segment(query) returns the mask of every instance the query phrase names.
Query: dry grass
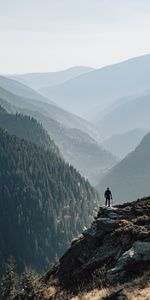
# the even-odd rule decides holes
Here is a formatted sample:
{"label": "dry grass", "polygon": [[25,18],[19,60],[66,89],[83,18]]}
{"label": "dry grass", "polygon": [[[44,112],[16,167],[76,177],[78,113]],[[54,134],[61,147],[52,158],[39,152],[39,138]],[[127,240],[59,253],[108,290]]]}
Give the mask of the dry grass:
{"label": "dry grass", "polygon": [[149,286],[146,287],[142,289],[132,287],[131,289],[125,288],[122,286],[118,286],[115,290],[113,289],[103,289],[99,291],[100,290],[94,290],[91,292],[80,294],[77,296],[69,299],[72,300],[101,300],[106,298],[116,291],[122,289],[123,287],[123,294],[125,294],[126,295],[128,300],[150,300],[150,283]]}
{"label": "dry grass", "polygon": [[132,291],[127,293],[128,299],[135,300],[150,300],[150,283],[149,286],[144,288],[145,289],[136,289]]}
{"label": "dry grass", "polygon": [[150,300],[150,282],[146,287],[142,288],[138,288],[133,286],[132,287],[126,286],[117,286],[116,288],[108,289],[109,288],[98,290],[96,289],[92,291],[88,292],[80,293],[76,296],[72,296],[62,291],[60,293],[53,287],[47,289],[43,295],[42,299],[45,300],[53,300],[51,299],[59,300],[63,300],[61,299],[68,300],[101,300],[106,298],[112,294],[113,293],[121,289],[123,289],[123,294],[125,294],[126,295],[128,300]]}
{"label": "dry grass", "polygon": [[[110,295],[119,291],[121,291],[121,294],[125,295],[128,298],[120,297],[112,298],[116,300],[120,299],[137,300],[150,300],[150,271],[146,272],[143,276],[135,278],[135,279],[130,282],[125,283],[121,285],[117,285],[113,287],[108,287],[104,288],[103,281],[101,280],[101,276],[103,277],[105,273],[104,269],[104,273],[101,274],[101,272],[94,275],[93,274],[93,279],[91,283],[87,287],[87,291],[84,286],[83,289],[81,286],[79,293],[75,296],[72,295],[61,289],[58,281],[53,281],[49,282],[50,286],[45,289],[41,298],[41,300],[108,300]],[[104,280],[105,284],[107,283]]]}
{"label": "dry grass", "polygon": [[44,299],[42,300],[52,298],[56,293],[56,288],[52,286],[44,290],[44,293],[43,291],[41,299]]}
{"label": "dry grass", "polygon": [[80,294],[77,296],[70,299],[71,300],[88,300],[92,299],[93,300],[98,300],[105,296],[107,293],[108,295],[108,290],[106,289],[98,290],[96,289],[87,293]]}
{"label": "dry grass", "polygon": [[96,289],[90,292],[80,294],[76,297],[72,298],[69,299],[74,300],[104,300],[108,298],[109,300],[109,296],[116,292],[120,290],[122,290],[122,294],[126,295],[128,300],[150,300],[150,273],[148,273],[143,276],[144,277],[134,279],[132,282],[124,284],[125,285],[118,285],[112,288],[108,288],[102,289],[100,290]]}

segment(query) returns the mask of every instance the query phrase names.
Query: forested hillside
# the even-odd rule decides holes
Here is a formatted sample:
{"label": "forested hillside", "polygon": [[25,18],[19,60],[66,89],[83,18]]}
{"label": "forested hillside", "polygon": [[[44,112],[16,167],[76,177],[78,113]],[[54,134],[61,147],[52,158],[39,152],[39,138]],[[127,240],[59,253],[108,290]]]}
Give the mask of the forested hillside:
{"label": "forested hillside", "polygon": [[[48,134],[43,128],[41,124],[37,122],[37,120],[32,117],[21,115],[23,114],[19,114],[13,115],[14,114],[9,114],[1,107],[0,107],[0,127],[8,130],[8,132],[26,140],[36,144],[45,148],[46,149],[51,150],[59,154],[59,150],[52,140],[50,138]],[[1,108],[2,108],[2,112],[1,109]]]}
{"label": "forested hillside", "polygon": [[80,171],[82,175],[89,179],[92,184],[97,184],[98,182],[97,178],[108,168],[112,167],[117,161],[116,157],[109,152],[103,150],[97,141],[96,142],[94,131],[91,126],[86,121],[81,119],[76,116],[65,111],[56,106],[41,102],[38,102],[32,99],[25,98],[15,95],[4,89],[0,87],[0,104],[9,112],[13,113],[17,112],[32,116],[39,121],[47,131],[50,136],[58,146],[65,160],[71,164]]}
{"label": "forested hillside", "polygon": [[27,265],[32,267],[39,271],[43,270],[48,264],[54,260],[57,255],[60,256],[67,247],[71,239],[83,230],[83,227],[89,225],[94,213],[94,207],[96,207],[99,200],[97,193],[83,177],[71,166],[67,164],[55,153],[51,151],[47,151],[36,145],[28,142],[13,135],[9,135],[6,130],[0,129],[0,209],[1,213],[0,224],[0,259],[2,268],[9,255],[13,255],[17,261],[18,269],[21,270]]}

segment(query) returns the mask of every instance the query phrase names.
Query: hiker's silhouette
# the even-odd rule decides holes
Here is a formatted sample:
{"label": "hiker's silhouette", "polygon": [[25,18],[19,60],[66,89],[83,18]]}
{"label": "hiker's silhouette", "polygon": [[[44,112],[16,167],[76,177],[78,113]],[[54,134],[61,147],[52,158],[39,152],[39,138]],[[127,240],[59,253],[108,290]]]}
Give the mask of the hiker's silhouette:
{"label": "hiker's silhouette", "polygon": [[107,188],[104,194],[105,200],[105,206],[111,207],[110,206],[110,201],[112,198],[112,194],[109,188]]}

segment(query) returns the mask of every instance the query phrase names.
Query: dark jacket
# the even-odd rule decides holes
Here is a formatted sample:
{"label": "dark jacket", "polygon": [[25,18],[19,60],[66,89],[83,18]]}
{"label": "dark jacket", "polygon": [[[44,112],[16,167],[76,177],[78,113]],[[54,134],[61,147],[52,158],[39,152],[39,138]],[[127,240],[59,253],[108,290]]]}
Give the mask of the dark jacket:
{"label": "dark jacket", "polygon": [[107,189],[104,194],[104,196],[105,198],[110,200],[111,198],[112,200],[112,195],[111,191]]}

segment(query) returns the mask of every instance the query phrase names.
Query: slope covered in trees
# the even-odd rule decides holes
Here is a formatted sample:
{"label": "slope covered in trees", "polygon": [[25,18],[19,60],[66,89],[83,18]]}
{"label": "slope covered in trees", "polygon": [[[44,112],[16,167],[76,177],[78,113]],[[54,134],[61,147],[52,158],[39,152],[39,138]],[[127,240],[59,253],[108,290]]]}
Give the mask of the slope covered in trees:
{"label": "slope covered in trees", "polygon": [[25,114],[35,118],[40,122],[47,131],[50,136],[58,146],[62,153],[64,158],[76,168],[80,171],[82,175],[89,179],[92,184],[96,184],[99,182],[95,179],[103,173],[105,169],[112,167],[116,162],[116,157],[109,152],[103,150],[99,144],[95,139],[95,135],[91,130],[91,126],[85,121],[54,106],[46,103],[39,102],[29,99],[20,97],[13,94],[5,90],[0,87],[0,104],[10,112],[17,112]]}
{"label": "slope covered in trees", "polygon": [[43,270],[48,264],[54,260],[56,256],[60,256],[66,248],[70,240],[80,232],[82,231],[84,226],[88,226],[93,215],[93,210],[99,200],[97,193],[83,177],[71,166],[67,164],[55,153],[51,151],[47,151],[43,148],[19,138],[13,135],[9,135],[4,129],[0,129],[0,209],[1,213],[0,224],[0,260],[3,267],[7,258],[12,254],[17,262],[20,271],[26,265],[31,266],[37,270]]}
{"label": "slope covered in trees", "polygon": [[26,140],[43,147],[46,149],[51,150],[59,154],[59,151],[57,147],[54,143],[50,138],[48,134],[43,128],[41,124],[37,122],[37,120],[31,117],[20,114],[12,115],[14,114],[8,114],[5,110],[1,115],[1,110],[0,112],[0,127],[8,130],[8,132]]}

